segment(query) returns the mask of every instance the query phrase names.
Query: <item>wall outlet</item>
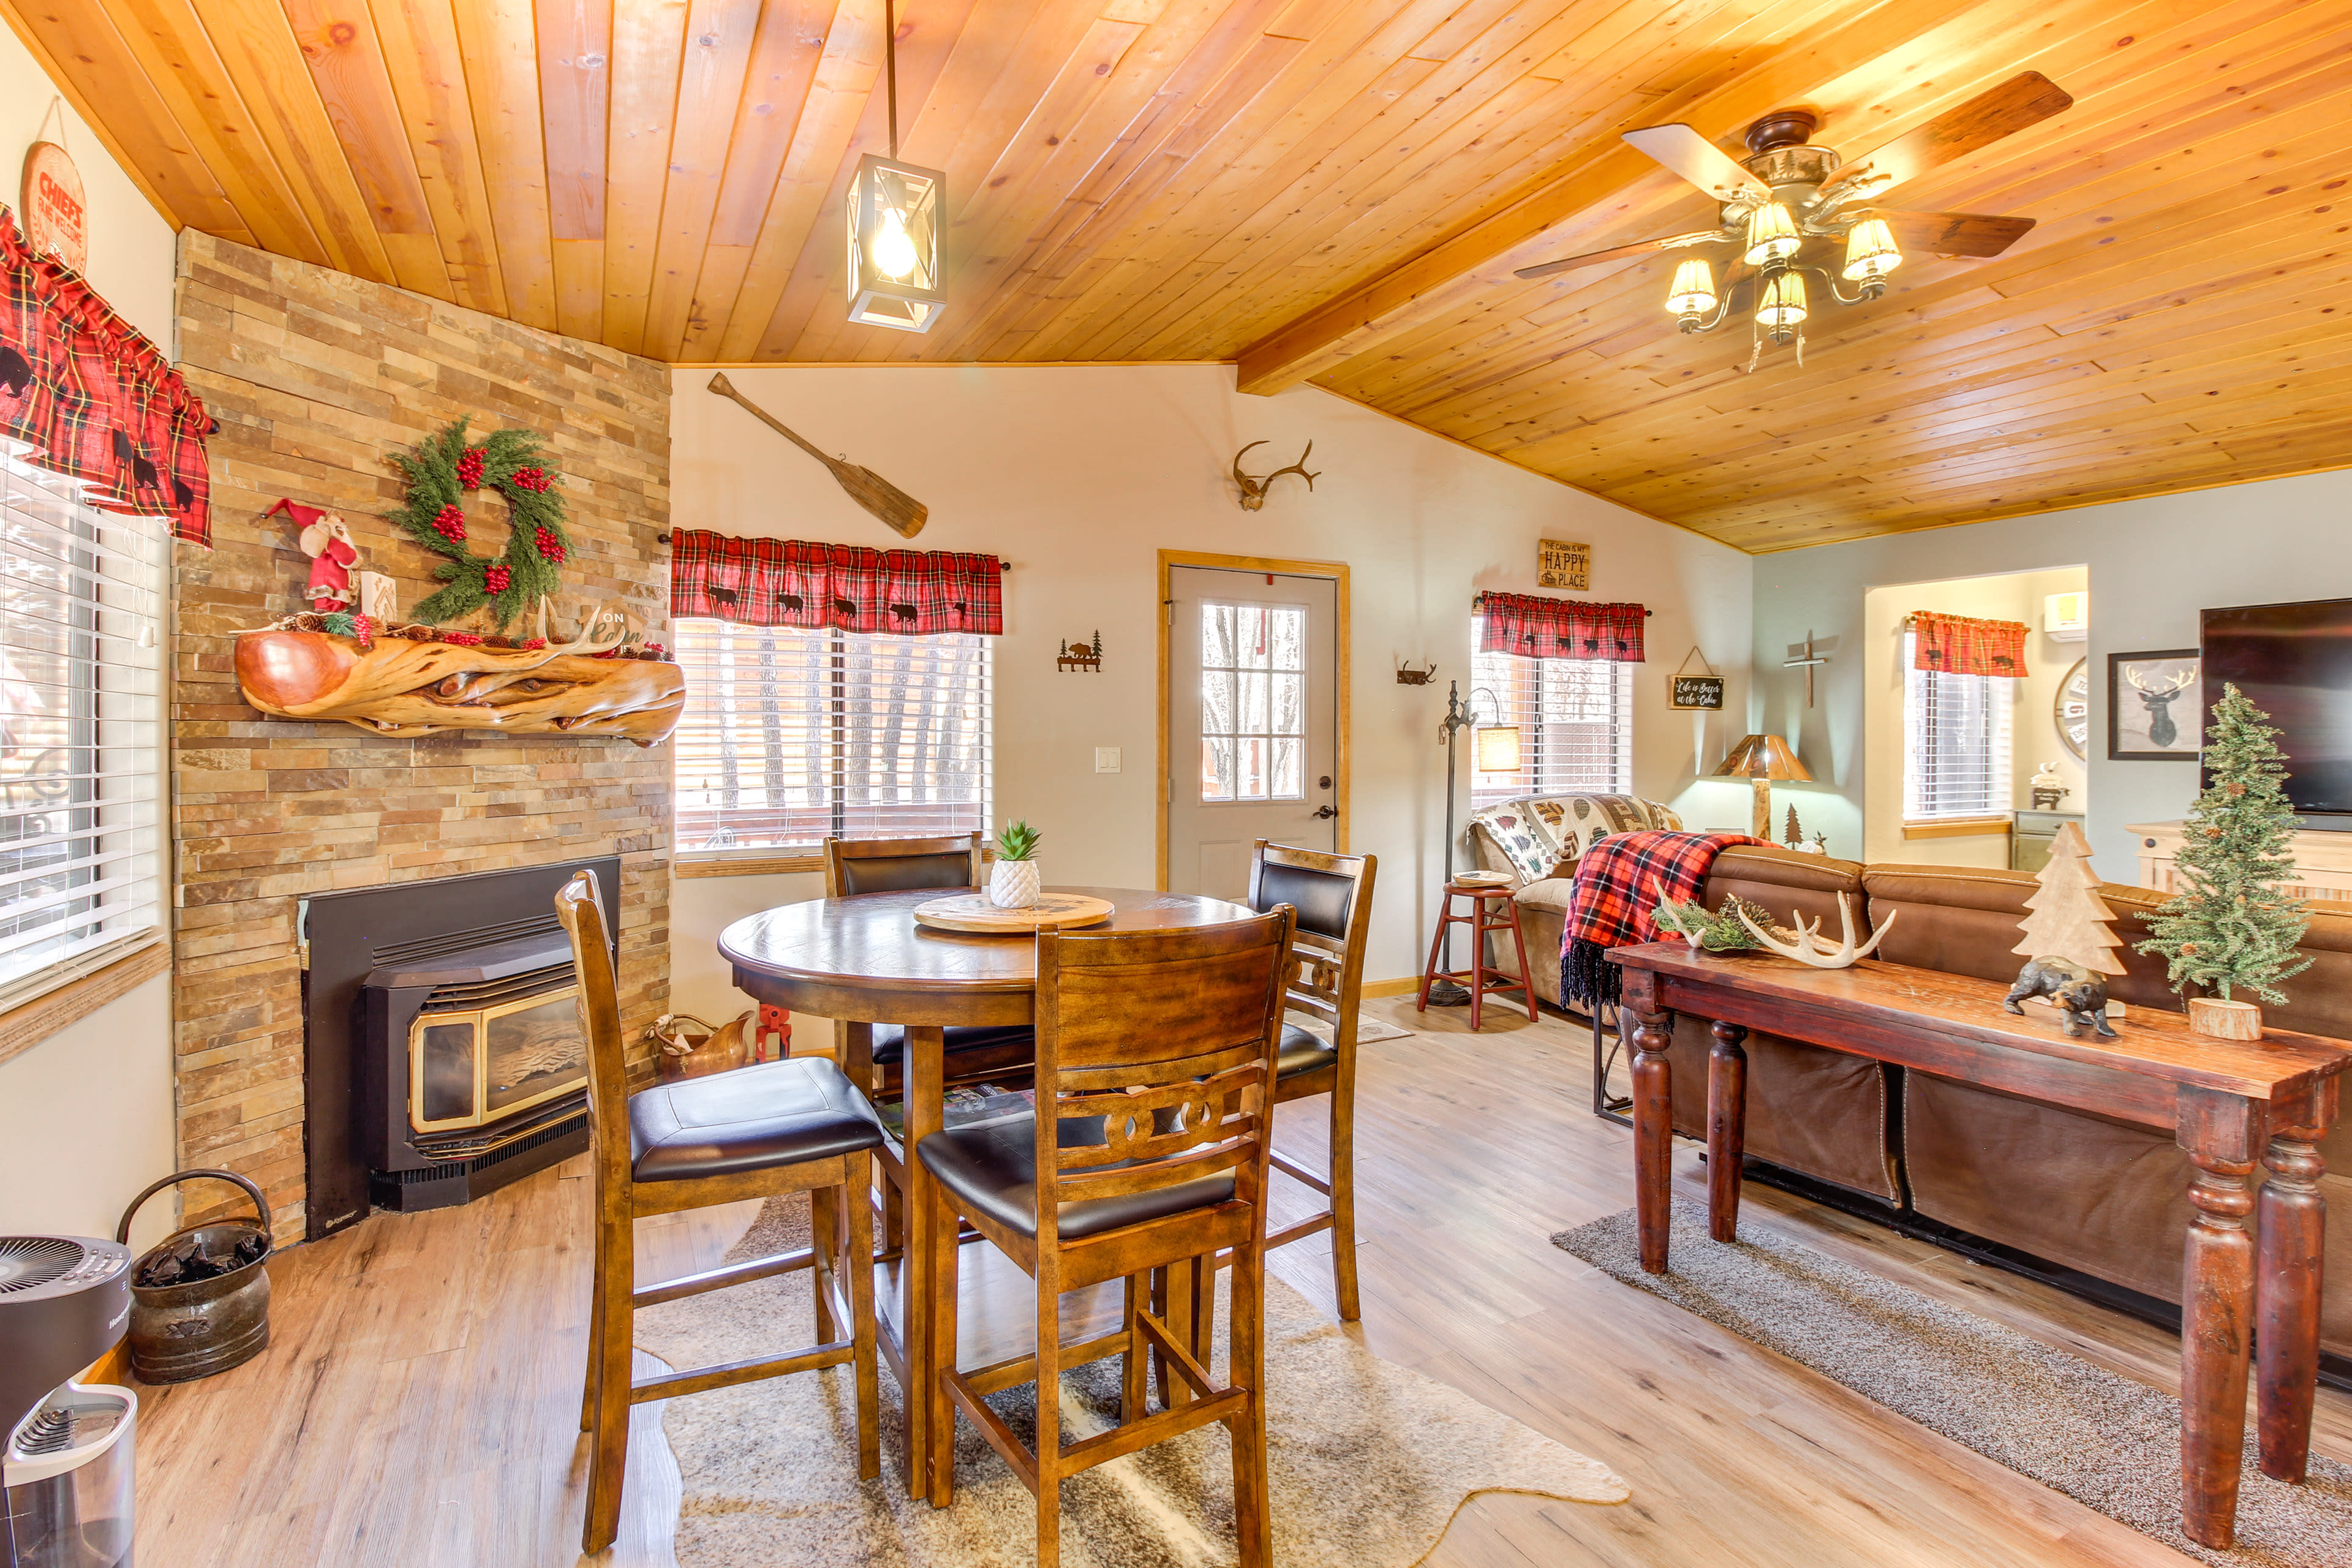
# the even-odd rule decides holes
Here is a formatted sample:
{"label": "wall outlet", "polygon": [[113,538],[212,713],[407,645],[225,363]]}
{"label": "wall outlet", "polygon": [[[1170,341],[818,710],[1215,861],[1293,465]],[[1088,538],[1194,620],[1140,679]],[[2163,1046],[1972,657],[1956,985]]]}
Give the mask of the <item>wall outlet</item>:
{"label": "wall outlet", "polygon": [[1098,747],[1094,752],[1095,762],[1094,770],[1097,773],[1115,774],[1121,773],[1121,752],[1118,747]]}

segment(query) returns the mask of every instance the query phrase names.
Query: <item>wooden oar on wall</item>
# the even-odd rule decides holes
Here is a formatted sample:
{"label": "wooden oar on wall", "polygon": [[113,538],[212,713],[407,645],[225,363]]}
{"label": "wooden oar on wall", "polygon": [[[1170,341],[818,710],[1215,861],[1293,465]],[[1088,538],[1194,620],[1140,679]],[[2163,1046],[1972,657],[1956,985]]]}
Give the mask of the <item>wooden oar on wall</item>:
{"label": "wooden oar on wall", "polygon": [[928,520],[928,508],[867,468],[829,457],[736,390],[723,374],[716,374],[709,384],[709,391],[732,400],[824,465],[846,493],[858,504],[903,537],[911,538],[920,531]]}

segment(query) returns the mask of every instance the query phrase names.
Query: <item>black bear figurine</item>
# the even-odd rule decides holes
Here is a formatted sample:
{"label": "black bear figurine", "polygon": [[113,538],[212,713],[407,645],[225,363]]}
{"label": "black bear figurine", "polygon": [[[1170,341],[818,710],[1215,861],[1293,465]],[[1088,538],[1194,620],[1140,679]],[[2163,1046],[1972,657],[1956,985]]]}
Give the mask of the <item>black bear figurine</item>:
{"label": "black bear figurine", "polygon": [[2034,996],[2050,996],[2062,1010],[2062,1027],[2067,1037],[2079,1037],[2083,1024],[2089,1023],[2102,1038],[2117,1038],[2105,1016],[2108,999],[2105,976],[2065,959],[2041,956],[2028,963],[2003,1000],[2006,1011],[2022,1016],[2021,1000]]}

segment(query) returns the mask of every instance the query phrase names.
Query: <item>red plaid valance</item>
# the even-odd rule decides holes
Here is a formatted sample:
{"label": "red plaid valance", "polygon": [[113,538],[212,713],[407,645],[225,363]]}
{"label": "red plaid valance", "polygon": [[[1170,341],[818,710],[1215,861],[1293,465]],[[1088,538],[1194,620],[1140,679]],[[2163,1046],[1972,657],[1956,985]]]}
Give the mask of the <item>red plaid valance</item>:
{"label": "red plaid valance", "polygon": [[1969,618],[1931,612],[1913,612],[1910,619],[1915,639],[1915,668],[1952,673],[2015,678],[2027,676],[2023,644],[2030,627],[2021,623]]}
{"label": "red plaid valance", "polygon": [[734,538],[705,531],[678,530],[672,536],[672,617],[709,617],[744,624],[907,634],[957,632],[1003,634],[1002,563],[991,554],[892,550],[802,541]]}
{"label": "red plaid valance", "polygon": [[169,518],[173,536],[209,547],[209,479],[204,443],[212,423],[203,405],[156,348],[106,305],[80,277],[52,258],[36,256],[22,238],[12,214],[0,207],[0,434],[31,447],[30,460],[92,485],[94,504],[110,510]]}
{"label": "red plaid valance", "polygon": [[1640,604],[1570,601],[1487,591],[1475,601],[1479,630],[1478,651],[1505,653],[1520,657],[1643,662],[1645,608]]}

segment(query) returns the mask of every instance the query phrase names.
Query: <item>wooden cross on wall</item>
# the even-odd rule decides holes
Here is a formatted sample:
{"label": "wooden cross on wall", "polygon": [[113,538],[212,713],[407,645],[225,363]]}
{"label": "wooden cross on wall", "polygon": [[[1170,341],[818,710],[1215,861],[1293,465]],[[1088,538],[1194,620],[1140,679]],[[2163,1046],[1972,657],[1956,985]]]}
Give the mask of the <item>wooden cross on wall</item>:
{"label": "wooden cross on wall", "polygon": [[1809,709],[1814,705],[1814,668],[1828,662],[1828,656],[1815,652],[1812,631],[1809,628],[1804,643],[1803,657],[1784,660],[1784,668],[1803,668],[1805,671],[1806,688],[1806,704]]}

